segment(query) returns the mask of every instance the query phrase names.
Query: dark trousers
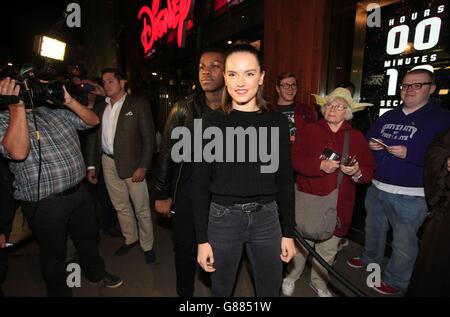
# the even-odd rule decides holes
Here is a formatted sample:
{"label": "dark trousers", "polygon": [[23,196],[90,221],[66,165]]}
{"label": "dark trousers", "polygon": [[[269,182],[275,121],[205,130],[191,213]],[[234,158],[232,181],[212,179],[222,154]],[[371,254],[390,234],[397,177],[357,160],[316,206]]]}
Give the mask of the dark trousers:
{"label": "dark trousers", "polygon": [[193,188],[188,183],[181,187],[178,191],[173,209],[175,212],[172,225],[174,247],[177,288],[177,294],[181,297],[189,298],[194,296],[194,286],[197,263],[196,259],[197,255],[197,245],[194,226],[193,215],[193,205],[190,192],[190,188]]}
{"label": "dark trousers", "polygon": [[[0,234],[4,234],[7,241],[12,228],[12,224],[15,213],[17,207],[17,203],[14,198],[13,177],[8,168],[8,163],[4,158],[0,156]],[[7,268],[7,251],[4,249],[0,249],[0,296],[2,296],[1,285],[6,278]]]}
{"label": "dark trousers", "polygon": [[231,207],[226,207],[212,202],[210,209],[208,229],[208,238],[213,251],[215,271],[212,275],[212,297],[231,297],[243,250],[244,244],[251,265],[257,297],[278,297],[282,281],[282,262],[280,257],[281,249],[281,228],[278,215],[277,204],[273,202],[262,206],[260,210],[252,212]]}
{"label": "dark trousers", "polygon": [[1,287],[2,283],[4,282],[6,278],[7,268],[7,255],[6,250],[2,249],[0,249],[0,297],[4,296],[3,295]]}
{"label": "dark trousers", "polygon": [[98,227],[92,200],[84,184],[82,184],[75,192],[64,196],[54,196],[39,202],[37,210],[35,211],[36,203],[22,202],[23,211],[36,237],[40,250],[40,256],[41,272],[47,287],[47,294],[52,297],[67,296],[72,296],[72,292],[66,283],[67,276],[66,267],[66,244],[68,232],[77,250],[81,266],[88,280],[95,282],[99,281],[105,276],[104,262],[99,255],[98,246]]}
{"label": "dark trousers", "polygon": [[105,179],[103,176],[103,169],[100,169],[99,174],[97,178],[98,180],[97,187],[98,199],[100,204],[101,214],[101,227],[104,231],[110,229],[116,225],[119,220],[117,218],[117,212],[113,205],[109,196],[108,191],[106,188]]}

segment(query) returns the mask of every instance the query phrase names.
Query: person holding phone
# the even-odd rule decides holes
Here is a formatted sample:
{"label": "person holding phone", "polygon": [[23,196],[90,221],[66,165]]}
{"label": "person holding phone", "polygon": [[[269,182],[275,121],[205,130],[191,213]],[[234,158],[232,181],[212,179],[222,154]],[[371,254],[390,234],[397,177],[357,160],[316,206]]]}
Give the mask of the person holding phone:
{"label": "person holding phone", "polygon": [[450,126],[450,112],[443,110],[437,101],[429,97],[436,89],[433,68],[429,65],[415,67],[405,75],[400,88],[403,105],[381,116],[374,124],[367,135],[372,152],[377,164],[377,170],[371,186],[368,190],[365,201],[367,212],[365,234],[365,245],[362,257],[355,257],[346,262],[353,268],[361,268],[372,263],[382,264],[387,236],[390,225],[393,233],[392,253],[384,271],[381,284],[373,287],[375,291],[387,295],[396,295],[403,294],[407,289],[418,251],[418,241],[417,232],[424,221],[428,210],[424,187],[424,168],[425,154],[428,146],[436,136]]}
{"label": "person holding phone", "polygon": [[[308,241],[331,266],[338,251],[339,242],[347,233],[351,223],[355,201],[355,184],[369,183],[373,176],[375,165],[367,142],[361,132],[354,130],[348,121],[352,119],[353,100],[348,90],[343,88],[337,88],[326,97],[326,102],[321,109],[324,118],[315,123],[306,124],[302,132],[302,137],[296,140],[293,146],[292,160],[295,171],[298,172],[297,181],[297,191],[320,196],[328,195],[337,188],[339,170],[345,175],[339,187],[337,206],[337,226],[333,236],[325,241]],[[295,282],[301,277],[309,253],[302,246],[283,281],[282,290],[284,295],[291,296],[295,288]],[[333,295],[328,288],[328,272],[314,259],[311,274],[311,280],[310,287],[316,292],[319,297],[332,297]],[[349,132],[349,147],[347,157],[342,157],[342,152],[344,145],[344,135]],[[295,221],[299,224],[302,220],[298,215]],[[302,203],[300,196],[296,201]]]}

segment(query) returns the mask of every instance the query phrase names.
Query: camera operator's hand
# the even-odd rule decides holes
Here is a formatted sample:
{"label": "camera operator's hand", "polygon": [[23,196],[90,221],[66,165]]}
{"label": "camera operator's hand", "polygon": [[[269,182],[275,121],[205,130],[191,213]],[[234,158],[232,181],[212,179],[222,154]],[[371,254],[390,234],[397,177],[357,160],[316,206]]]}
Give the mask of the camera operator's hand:
{"label": "camera operator's hand", "polygon": [[[20,91],[20,86],[16,85],[16,81],[8,77],[0,81],[0,95],[9,96],[18,96]],[[18,102],[20,103],[15,104],[11,104],[9,105],[10,109],[13,107],[25,107],[23,101]]]}
{"label": "camera operator's hand", "polygon": [[88,182],[94,185],[96,185],[98,181],[96,175],[96,171],[92,169],[87,171],[86,180],[87,178]]}
{"label": "camera operator's hand", "polygon": [[98,117],[93,111],[89,109],[85,106],[81,104],[69,94],[64,86],[63,85],[64,95],[64,105],[70,109],[77,115],[88,125],[92,127],[97,126],[100,122],[100,121]]}
{"label": "camera operator's hand", "polygon": [[75,100],[67,91],[65,87],[66,86],[63,86],[64,94],[64,105],[68,106]]}
{"label": "camera operator's hand", "polygon": [[[8,128],[3,138],[2,143],[3,147],[9,155],[11,159],[19,161],[25,160],[28,156],[30,149],[30,140],[28,127],[25,106],[24,102],[20,101],[19,103],[9,105],[9,113],[10,115]],[[18,96],[20,91],[20,87],[16,85],[16,81],[9,78],[0,81],[0,94],[8,96]]]}

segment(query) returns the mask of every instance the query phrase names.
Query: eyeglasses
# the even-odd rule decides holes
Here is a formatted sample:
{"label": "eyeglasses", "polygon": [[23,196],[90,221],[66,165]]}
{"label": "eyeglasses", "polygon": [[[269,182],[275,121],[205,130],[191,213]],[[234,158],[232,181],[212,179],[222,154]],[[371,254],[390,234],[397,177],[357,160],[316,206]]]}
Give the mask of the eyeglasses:
{"label": "eyeglasses", "polygon": [[286,83],[283,83],[279,84],[279,88],[280,87],[284,89],[297,89],[297,85],[296,83],[290,84]]}
{"label": "eyeglasses", "polygon": [[324,108],[328,110],[333,109],[337,109],[335,110],[342,111],[344,110],[348,107],[346,105],[340,104],[326,104],[325,103]]}
{"label": "eyeglasses", "polygon": [[410,88],[413,90],[419,90],[425,85],[432,85],[432,82],[424,82],[426,83],[421,83],[405,84],[401,84],[400,87],[401,90],[406,90]]}

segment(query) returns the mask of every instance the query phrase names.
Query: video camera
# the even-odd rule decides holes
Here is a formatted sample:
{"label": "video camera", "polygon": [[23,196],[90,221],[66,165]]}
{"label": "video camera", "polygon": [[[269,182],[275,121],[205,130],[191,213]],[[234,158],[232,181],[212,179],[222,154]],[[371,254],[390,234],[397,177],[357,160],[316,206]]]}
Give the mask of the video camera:
{"label": "video camera", "polygon": [[80,102],[83,100],[83,94],[92,91],[93,89],[84,84],[78,85],[73,84],[70,80],[60,80],[56,79],[56,71],[50,67],[46,66],[36,72],[34,66],[24,66],[18,74],[7,74],[7,76],[1,75],[0,78],[9,77],[16,79],[17,83],[20,87],[20,91],[19,96],[10,96],[0,95],[0,107],[6,106],[10,104],[14,104],[22,100],[25,104],[27,108],[43,106],[60,106],[64,104],[64,86],[68,92],[72,97]]}

